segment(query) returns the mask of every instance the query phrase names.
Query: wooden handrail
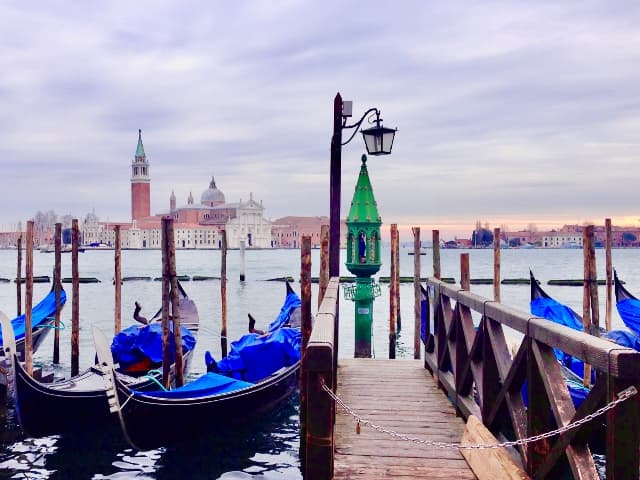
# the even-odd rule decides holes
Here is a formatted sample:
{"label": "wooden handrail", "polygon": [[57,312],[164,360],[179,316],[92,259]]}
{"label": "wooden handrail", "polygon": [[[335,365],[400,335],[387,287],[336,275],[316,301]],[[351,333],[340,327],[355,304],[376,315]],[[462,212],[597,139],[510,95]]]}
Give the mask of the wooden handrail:
{"label": "wooden handrail", "polygon": [[[519,439],[530,437],[576,421],[615,399],[618,392],[631,385],[640,386],[640,352],[623,347],[610,341],[568,328],[514,309],[430,277],[427,282],[433,315],[427,323],[427,339],[425,349],[425,364],[451,399],[462,416],[478,415],[486,426],[495,433],[503,432]],[[547,439],[520,447],[520,454],[529,474],[536,478],[556,478],[566,461],[575,478],[598,478],[590,447],[596,437],[604,439],[607,462],[607,479],[638,478],[639,463],[640,433],[637,428],[628,428],[624,421],[636,422],[640,413],[640,398],[636,396],[620,404],[603,418],[596,419],[559,438]],[[580,408],[575,410],[553,349],[558,349],[590,364],[599,374],[596,384]],[[503,329],[504,325],[522,334],[522,341],[517,352],[510,352]],[[606,418],[605,433],[592,433],[600,429]],[[521,393],[526,382],[528,395],[525,399]],[[476,322],[471,313],[476,312]]]}
{"label": "wooden handrail", "polygon": [[337,354],[338,346],[334,344],[334,333],[339,291],[339,278],[333,276],[330,280],[315,320],[311,336],[302,361],[302,367],[305,372],[306,382],[301,388],[306,389],[307,411],[299,413],[305,417],[306,430],[305,447],[302,470],[304,478],[323,480],[330,480],[333,476],[333,470],[335,406],[333,401],[322,388],[322,382],[329,387],[335,385],[334,358]]}

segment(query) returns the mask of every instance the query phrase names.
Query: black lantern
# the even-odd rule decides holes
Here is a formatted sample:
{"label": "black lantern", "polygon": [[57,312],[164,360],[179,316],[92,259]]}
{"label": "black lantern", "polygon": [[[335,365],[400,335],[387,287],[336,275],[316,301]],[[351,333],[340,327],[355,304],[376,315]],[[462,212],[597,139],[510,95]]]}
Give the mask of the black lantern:
{"label": "black lantern", "polygon": [[361,130],[365,143],[366,148],[369,155],[377,155],[390,154],[397,129],[386,128],[380,125],[380,120],[377,118],[377,126]]}

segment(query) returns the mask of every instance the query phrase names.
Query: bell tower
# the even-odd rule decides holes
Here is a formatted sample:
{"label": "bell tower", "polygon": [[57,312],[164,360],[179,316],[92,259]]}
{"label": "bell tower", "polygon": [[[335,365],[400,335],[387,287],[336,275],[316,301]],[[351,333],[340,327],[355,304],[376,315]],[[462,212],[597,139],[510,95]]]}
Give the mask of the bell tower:
{"label": "bell tower", "polygon": [[139,130],[139,135],[137,147],[134,159],[131,165],[131,209],[132,221],[150,216],[150,183],[149,168],[141,137],[141,130]]}

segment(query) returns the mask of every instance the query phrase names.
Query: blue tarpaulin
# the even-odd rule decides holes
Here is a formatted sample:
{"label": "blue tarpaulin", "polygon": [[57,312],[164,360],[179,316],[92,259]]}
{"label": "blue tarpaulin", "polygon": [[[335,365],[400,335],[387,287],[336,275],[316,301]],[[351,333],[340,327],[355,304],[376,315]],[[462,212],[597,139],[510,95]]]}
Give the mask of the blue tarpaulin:
{"label": "blue tarpaulin", "polygon": [[562,304],[551,298],[538,298],[530,301],[530,309],[532,314],[536,316],[541,317],[576,330],[583,330],[582,320],[572,309]]}
{"label": "blue tarpaulin", "polygon": [[270,332],[285,325],[289,320],[291,316],[295,309],[301,306],[301,300],[295,292],[291,292],[286,295],[285,301],[282,307],[280,312],[276,318],[269,326],[269,330]]}
{"label": "blue tarpaulin", "polygon": [[[114,362],[120,363],[121,368],[125,368],[132,365],[147,359],[153,364],[162,363],[162,325],[159,321],[142,327],[135,325],[130,326],[116,335],[112,341],[111,350],[114,358]],[[195,348],[196,340],[193,334],[186,327],[181,327],[182,346],[183,354]],[[170,342],[171,362],[174,361],[175,344],[173,334],[170,334]],[[173,332],[173,325],[170,323],[170,331]]]}
{"label": "blue tarpaulin", "polygon": [[633,298],[628,298],[616,303],[618,312],[625,325],[636,334],[640,334],[640,300]]}
{"label": "blue tarpaulin", "polygon": [[[32,310],[32,330],[44,323],[50,317],[54,315],[56,310],[55,291],[51,290],[49,294],[40,301]],[[11,320],[16,341],[21,340],[25,334],[25,313]],[[60,309],[66,303],[66,292],[62,289],[60,292]],[[2,338],[0,334],[0,342]]]}
{"label": "blue tarpaulin", "polygon": [[139,396],[143,395],[161,398],[188,398],[201,397],[220,394],[234,391],[251,386],[253,384],[215,373],[208,373],[188,384],[169,391],[157,391],[151,392],[139,391],[135,391],[134,394]]}

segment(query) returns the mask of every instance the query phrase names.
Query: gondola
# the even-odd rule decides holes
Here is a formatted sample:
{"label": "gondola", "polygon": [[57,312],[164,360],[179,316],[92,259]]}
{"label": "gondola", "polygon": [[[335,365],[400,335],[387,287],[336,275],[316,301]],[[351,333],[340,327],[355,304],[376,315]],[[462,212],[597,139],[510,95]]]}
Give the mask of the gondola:
{"label": "gondola", "polygon": [[637,334],[640,334],[640,300],[633,295],[624,287],[619,279],[616,271],[614,270],[614,288],[616,300],[616,307],[621,318],[626,326],[632,331]]}
{"label": "gondola", "polygon": [[300,300],[287,283],[287,294],[279,315],[271,324],[266,334],[249,333],[232,343],[229,355],[218,362],[208,362],[208,372],[189,384],[169,391],[156,390],[143,392],[130,388],[115,374],[105,337],[99,329],[94,328],[94,338],[101,366],[104,370],[111,411],[117,415],[126,439],[135,449],[146,449],[173,445],[198,438],[213,432],[224,432],[231,428],[250,425],[251,420],[273,411],[294,393],[298,384],[301,336],[299,325]]}
{"label": "gondola", "polygon": [[[36,380],[28,374],[21,363],[14,360],[13,367],[15,374],[16,408],[20,425],[25,432],[32,436],[41,436],[61,433],[94,426],[114,421],[109,414],[102,370],[96,366],[92,366],[79,374],[68,379],[50,383],[43,383]],[[183,335],[186,333],[192,337],[197,337],[199,318],[195,304],[180,286],[179,309]],[[116,375],[122,383],[138,390],[154,388],[158,385],[161,375],[159,371],[151,371],[147,373],[137,372],[137,376],[125,374],[116,367]],[[184,353],[184,368],[187,369],[193,350]],[[158,324],[158,314],[149,322]],[[113,355],[109,347],[109,355]]]}
{"label": "gondola", "polygon": [[[32,351],[35,352],[46,336],[49,331],[54,327],[54,316],[56,311],[55,290],[52,288],[50,292],[36,305],[32,309]],[[18,353],[24,358],[25,331],[25,324],[26,314],[23,314],[11,320],[11,321]],[[66,293],[62,287],[60,290],[60,309],[62,309],[66,301]],[[0,333],[0,344],[2,344],[2,336]]]}

